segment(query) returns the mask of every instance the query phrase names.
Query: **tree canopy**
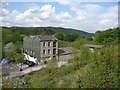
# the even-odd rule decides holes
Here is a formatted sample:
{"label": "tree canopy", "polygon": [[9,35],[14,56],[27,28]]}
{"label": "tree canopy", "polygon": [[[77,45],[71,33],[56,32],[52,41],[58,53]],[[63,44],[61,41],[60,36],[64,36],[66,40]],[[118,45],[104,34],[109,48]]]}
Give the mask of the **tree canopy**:
{"label": "tree canopy", "polygon": [[120,30],[120,28],[116,27],[118,28],[108,29],[104,31],[99,31],[95,32],[94,39],[95,37],[94,41],[97,43],[102,44],[117,44],[118,43],[118,39]]}

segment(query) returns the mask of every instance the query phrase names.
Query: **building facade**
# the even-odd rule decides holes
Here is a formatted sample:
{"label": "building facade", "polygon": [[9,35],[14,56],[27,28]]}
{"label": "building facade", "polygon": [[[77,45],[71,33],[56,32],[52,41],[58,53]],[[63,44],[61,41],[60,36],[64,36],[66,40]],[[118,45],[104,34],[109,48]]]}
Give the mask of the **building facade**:
{"label": "building facade", "polygon": [[31,56],[32,57],[37,58],[38,62],[40,62],[49,58],[57,57],[58,53],[58,39],[56,37],[52,36],[25,36],[23,40],[23,52]]}

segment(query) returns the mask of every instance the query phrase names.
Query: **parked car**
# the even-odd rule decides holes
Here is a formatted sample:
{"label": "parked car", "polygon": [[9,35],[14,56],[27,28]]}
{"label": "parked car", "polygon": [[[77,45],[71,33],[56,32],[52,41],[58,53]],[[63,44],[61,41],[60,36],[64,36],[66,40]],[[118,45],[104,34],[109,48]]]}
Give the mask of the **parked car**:
{"label": "parked car", "polygon": [[27,60],[24,60],[23,64],[25,64],[29,66],[30,67],[35,65],[35,63],[31,61]]}
{"label": "parked car", "polygon": [[24,59],[23,64],[27,64],[27,61],[29,60],[25,60]]}
{"label": "parked car", "polygon": [[28,67],[34,66],[36,64],[34,62],[30,61],[28,65],[30,66]]}

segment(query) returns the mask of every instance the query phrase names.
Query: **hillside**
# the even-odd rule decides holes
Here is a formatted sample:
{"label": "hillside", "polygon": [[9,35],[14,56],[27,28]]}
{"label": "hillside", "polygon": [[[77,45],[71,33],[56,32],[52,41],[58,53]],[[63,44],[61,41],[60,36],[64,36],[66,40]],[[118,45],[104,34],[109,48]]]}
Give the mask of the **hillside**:
{"label": "hillside", "polygon": [[69,33],[67,32],[77,33],[83,35],[87,35],[92,36],[93,34],[94,33],[90,33],[80,30],[69,28],[56,27],[46,27],[49,29],[53,30],[54,32],[58,32]]}
{"label": "hillside", "polygon": [[39,31],[37,30],[45,31],[52,30],[50,31],[56,32],[69,33],[69,32],[73,33],[77,33],[77,34],[90,36],[95,35],[93,33],[89,33],[82,30],[79,30],[70,28],[56,27],[11,27],[11,29],[18,30],[18,29],[25,30],[34,30]]}

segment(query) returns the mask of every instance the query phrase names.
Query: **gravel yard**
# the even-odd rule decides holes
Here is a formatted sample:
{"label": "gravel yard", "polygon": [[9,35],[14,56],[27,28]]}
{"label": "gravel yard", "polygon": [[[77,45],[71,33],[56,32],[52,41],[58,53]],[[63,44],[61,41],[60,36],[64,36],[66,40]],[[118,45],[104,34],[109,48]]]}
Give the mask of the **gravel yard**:
{"label": "gravel yard", "polygon": [[66,47],[64,48],[59,48],[58,52],[59,50],[59,62],[57,63],[58,67],[65,66],[63,65],[68,65],[68,60],[75,57],[78,53],[79,56],[78,52],[80,51],[71,47]]}
{"label": "gravel yard", "polygon": [[59,61],[65,61],[69,59],[74,58],[76,54],[77,56],[78,52],[80,51],[71,47],[66,47],[64,48],[59,48]]}

